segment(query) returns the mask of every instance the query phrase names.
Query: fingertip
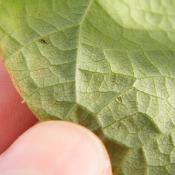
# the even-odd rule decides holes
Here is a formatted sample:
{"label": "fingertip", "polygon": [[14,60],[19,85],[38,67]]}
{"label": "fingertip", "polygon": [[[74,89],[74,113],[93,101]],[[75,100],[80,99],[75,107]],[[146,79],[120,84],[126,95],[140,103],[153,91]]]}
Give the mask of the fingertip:
{"label": "fingertip", "polygon": [[[110,162],[109,157],[105,148],[101,141],[89,130],[79,125],[67,122],[55,121],[51,121],[38,124],[22,135],[15,143],[0,159],[0,171],[5,173],[7,169],[12,169],[16,171],[30,171],[37,172],[44,175],[50,174],[57,175],[55,174],[74,175],[112,175]],[[21,166],[23,169],[21,170]]]}

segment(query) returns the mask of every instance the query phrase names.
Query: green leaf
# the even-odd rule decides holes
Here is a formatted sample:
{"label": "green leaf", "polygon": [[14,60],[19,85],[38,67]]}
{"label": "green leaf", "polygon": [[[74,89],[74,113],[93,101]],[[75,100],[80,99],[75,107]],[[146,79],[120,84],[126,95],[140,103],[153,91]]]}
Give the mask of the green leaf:
{"label": "green leaf", "polygon": [[18,90],[32,111],[42,120],[55,119],[70,120],[81,124],[93,130],[104,140],[110,154],[115,175],[175,175],[175,169],[175,0],[169,0],[86,0],[0,0],[0,49],[6,66]]}

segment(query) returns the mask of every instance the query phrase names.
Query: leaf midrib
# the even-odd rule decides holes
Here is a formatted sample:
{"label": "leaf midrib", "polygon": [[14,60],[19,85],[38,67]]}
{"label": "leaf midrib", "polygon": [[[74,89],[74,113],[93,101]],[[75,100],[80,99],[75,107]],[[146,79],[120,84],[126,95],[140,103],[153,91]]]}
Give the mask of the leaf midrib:
{"label": "leaf midrib", "polygon": [[78,97],[77,91],[78,93],[78,78],[77,80],[78,76],[78,61],[77,61],[79,57],[80,53],[80,49],[81,43],[80,41],[81,33],[82,28],[81,28],[83,24],[84,20],[85,20],[88,13],[92,4],[94,1],[95,0],[89,0],[89,4],[88,4],[83,16],[82,17],[82,18],[79,24],[79,29],[77,43],[78,41],[77,46],[77,58],[74,60],[76,60],[75,65],[75,103],[78,103],[78,99],[77,95]]}

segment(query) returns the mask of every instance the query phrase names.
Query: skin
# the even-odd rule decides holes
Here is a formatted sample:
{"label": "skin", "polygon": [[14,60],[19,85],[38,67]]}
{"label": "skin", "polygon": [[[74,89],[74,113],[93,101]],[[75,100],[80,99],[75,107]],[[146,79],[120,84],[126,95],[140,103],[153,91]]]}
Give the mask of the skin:
{"label": "skin", "polygon": [[1,175],[73,175],[112,175],[110,161],[106,149],[100,140],[89,130],[81,126],[67,122],[53,121],[39,123],[35,117],[30,111],[25,104],[21,103],[21,99],[14,88],[6,71],[1,61],[0,63],[0,154],[0,169]]}

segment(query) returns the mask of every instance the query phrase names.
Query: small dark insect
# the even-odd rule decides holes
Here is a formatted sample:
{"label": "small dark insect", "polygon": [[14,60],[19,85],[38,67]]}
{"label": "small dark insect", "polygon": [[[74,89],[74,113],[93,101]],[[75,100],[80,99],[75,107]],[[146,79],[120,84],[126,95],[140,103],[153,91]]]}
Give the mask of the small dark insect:
{"label": "small dark insect", "polygon": [[40,39],[39,42],[43,44],[48,44],[46,40],[44,39]]}
{"label": "small dark insect", "polygon": [[117,98],[120,103],[122,103],[122,98],[123,97],[119,96]]}

